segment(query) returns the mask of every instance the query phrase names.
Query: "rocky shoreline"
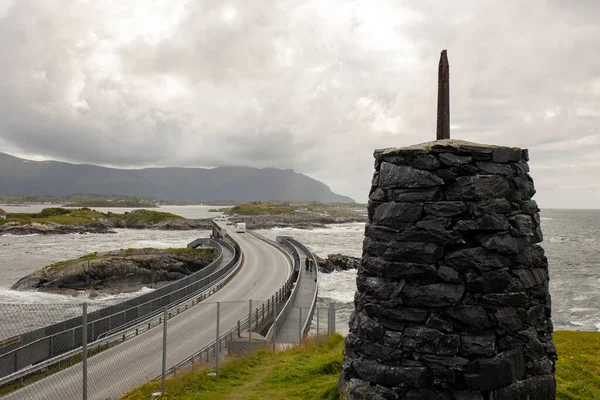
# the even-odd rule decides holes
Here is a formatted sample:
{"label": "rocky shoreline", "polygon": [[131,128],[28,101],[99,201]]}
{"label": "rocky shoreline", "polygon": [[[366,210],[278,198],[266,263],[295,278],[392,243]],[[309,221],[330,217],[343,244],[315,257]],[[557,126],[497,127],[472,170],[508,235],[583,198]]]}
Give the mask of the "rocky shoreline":
{"label": "rocky shoreline", "polygon": [[[103,218],[91,223],[75,223],[71,224],[41,223],[21,224],[17,222],[8,222],[0,225],[0,236],[5,234],[18,235],[41,234],[56,234],[115,233],[114,229],[126,228],[133,229],[178,230],[210,230],[212,226],[211,219],[192,219],[170,220],[154,223],[146,223],[117,218]],[[244,219],[249,229],[267,229],[279,227],[289,227],[305,229],[323,228],[331,224],[358,222],[366,222],[367,217],[359,215],[344,217],[336,217],[314,214],[302,214],[298,215],[275,215],[243,216],[235,217],[235,221]]]}
{"label": "rocky shoreline", "polygon": [[360,265],[360,258],[348,256],[337,253],[335,254],[330,254],[324,259],[316,255],[315,255],[319,268],[319,272],[324,273],[328,273],[344,271],[351,270],[357,270]]}
{"label": "rocky shoreline", "polygon": [[91,253],[74,260],[69,260],[48,265],[22,278],[13,285],[11,289],[16,290],[36,290],[53,293],[64,294],[75,294],[80,291],[88,291],[92,293],[106,293],[110,294],[139,291],[143,286],[157,288],[196,272],[207,266],[214,258],[214,249],[210,248],[188,249],[161,249],[147,248],[145,249],[127,249],[98,253]]}

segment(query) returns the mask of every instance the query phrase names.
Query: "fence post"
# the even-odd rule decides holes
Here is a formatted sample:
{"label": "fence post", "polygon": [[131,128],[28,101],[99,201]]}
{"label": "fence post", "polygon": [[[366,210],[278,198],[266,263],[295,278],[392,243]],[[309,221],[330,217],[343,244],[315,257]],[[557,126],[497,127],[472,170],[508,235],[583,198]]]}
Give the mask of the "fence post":
{"label": "fence post", "polygon": [[316,317],[317,321],[316,322],[316,341],[317,347],[319,344],[319,309],[317,306],[316,313]]}
{"label": "fence post", "polygon": [[216,368],[216,374],[220,373],[219,372],[219,354],[220,336],[219,332],[220,316],[220,302],[217,302],[217,307],[216,328],[216,339],[215,346]]}
{"label": "fence post", "polygon": [[239,319],[237,322],[237,337],[239,338],[241,335],[241,323]]}
{"label": "fence post", "polygon": [[87,369],[87,307],[88,305],[86,301],[82,305],[83,309],[82,316],[82,391],[83,389],[82,398],[83,400],[87,400],[87,388],[88,384]]}
{"label": "fence post", "polygon": [[265,315],[265,305],[263,302],[262,307],[262,320],[260,321],[264,321]]}
{"label": "fence post", "polygon": [[275,302],[273,302],[274,317],[273,332],[273,350],[275,353],[276,349],[276,338],[277,330],[276,326],[277,322],[277,306]]}
{"label": "fence post", "polygon": [[252,352],[251,345],[252,347],[252,320],[251,322],[252,316],[252,299],[249,299],[249,309],[248,320],[248,324],[249,336],[248,334],[249,340],[248,345],[249,345],[248,349],[248,353],[249,357],[251,356]]}
{"label": "fence post", "polygon": [[333,302],[332,301],[329,305],[329,314],[328,327],[328,331],[329,335],[333,334],[335,331],[335,307]]}
{"label": "fence post", "polygon": [[302,309],[303,308],[299,307],[299,343],[301,343],[303,337],[302,332]]}
{"label": "fence post", "polygon": [[165,388],[166,372],[166,364],[167,342],[167,329],[168,309],[166,305],[164,309],[163,326],[163,334],[162,369],[162,373],[161,392],[165,393],[164,392]]}

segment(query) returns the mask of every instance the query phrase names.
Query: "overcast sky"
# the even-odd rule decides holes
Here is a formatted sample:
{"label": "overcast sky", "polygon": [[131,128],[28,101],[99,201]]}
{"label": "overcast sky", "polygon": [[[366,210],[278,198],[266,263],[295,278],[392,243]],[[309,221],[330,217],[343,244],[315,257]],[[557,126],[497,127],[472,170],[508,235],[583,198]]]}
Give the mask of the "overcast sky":
{"label": "overcast sky", "polygon": [[405,146],[435,139],[437,67],[440,51],[447,48],[450,62],[452,137],[471,141],[530,148],[531,170],[538,192],[535,197],[542,208],[600,208],[600,0],[395,0],[284,0],[181,1],[173,0],[0,0],[0,151],[29,159],[50,159],[118,167],[177,166],[212,167],[226,165],[291,168],[327,183],[335,191],[365,203],[373,171],[373,149]]}

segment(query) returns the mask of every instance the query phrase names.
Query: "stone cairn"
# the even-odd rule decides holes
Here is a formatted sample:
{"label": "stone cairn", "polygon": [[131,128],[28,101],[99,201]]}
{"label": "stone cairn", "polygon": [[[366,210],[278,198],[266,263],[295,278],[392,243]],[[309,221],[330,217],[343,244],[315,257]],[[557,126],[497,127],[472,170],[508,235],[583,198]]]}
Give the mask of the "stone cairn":
{"label": "stone cairn", "polygon": [[349,399],[433,399],[448,400],[553,399],[555,395],[555,361],[557,356],[552,337],[551,306],[548,288],[548,264],[542,248],[539,209],[532,199],[535,191],[528,165],[528,151],[445,139],[410,147],[375,151],[375,170],[368,209],[369,222],[366,226],[362,260],[358,271],[355,310],[350,321],[350,331],[345,341],[344,362],[341,380]]}

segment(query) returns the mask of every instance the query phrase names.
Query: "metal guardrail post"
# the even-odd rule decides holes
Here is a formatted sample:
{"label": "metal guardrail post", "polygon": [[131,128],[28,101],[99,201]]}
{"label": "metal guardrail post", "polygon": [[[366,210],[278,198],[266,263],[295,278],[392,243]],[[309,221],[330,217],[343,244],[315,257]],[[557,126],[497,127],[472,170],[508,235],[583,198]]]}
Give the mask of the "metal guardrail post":
{"label": "metal guardrail post", "polygon": [[241,323],[239,319],[237,322],[237,337],[239,338],[241,335]]}
{"label": "metal guardrail post", "polygon": [[251,322],[252,316],[252,299],[250,299],[249,302],[249,308],[248,321],[249,339],[248,346],[249,344],[248,351],[249,357],[251,357],[252,351],[251,346],[252,348],[252,320]]}
{"label": "metal guardrail post", "polygon": [[88,305],[86,301],[82,305],[82,368],[82,399],[87,400],[88,389],[87,365],[87,317],[87,313]]}
{"label": "metal guardrail post", "polygon": [[303,337],[302,332],[302,308],[299,308],[299,343],[301,343]]}
{"label": "metal guardrail post", "polygon": [[319,308],[317,308],[316,311],[316,319],[317,317],[316,326],[316,341],[317,347],[319,344]]}
{"label": "metal guardrail post", "polygon": [[217,302],[217,306],[216,327],[216,340],[215,345],[216,367],[216,374],[220,373],[219,372],[219,355],[220,335],[219,331],[220,317],[220,302]]}
{"label": "metal guardrail post", "polygon": [[277,306],[275,302],[273,304],[274,313],[273,334],[273,350],[275,353],[276,349],[276,345],[277,323]]}
{"label": "metal guardrail post", "polygon": [[333,302],[332,301],[329,305],[328,332],[329,336],[335,332],[335,307]]}
{"label": "metal guardrail post", "polygon": [[168,312],[168,308],[166,305],[164,309],[163,326],[163,334],[162,369],[162,373],[161,392],[164,392],[165,388],[166,372],[166,363],[167,341],[167,326]]}

